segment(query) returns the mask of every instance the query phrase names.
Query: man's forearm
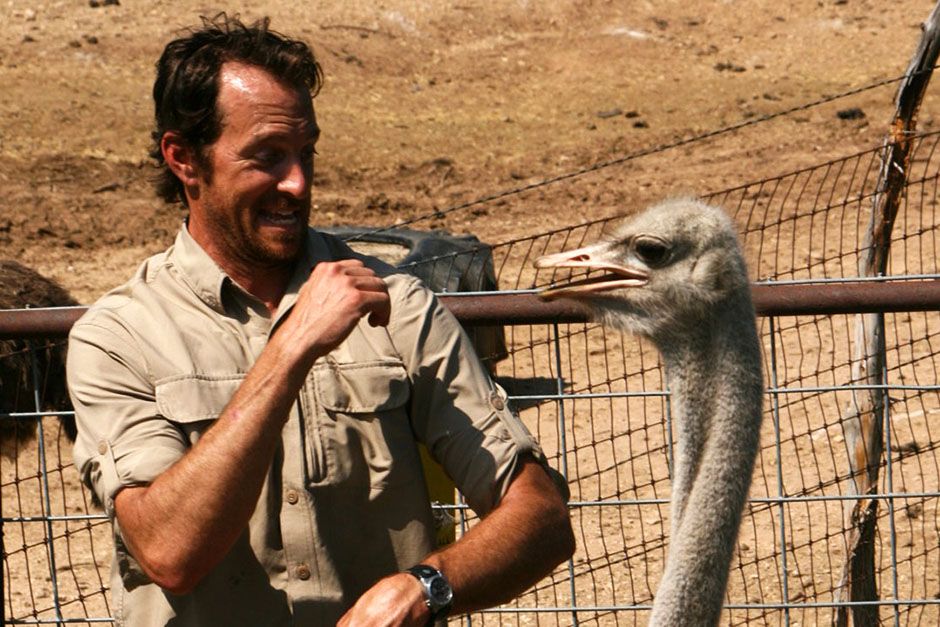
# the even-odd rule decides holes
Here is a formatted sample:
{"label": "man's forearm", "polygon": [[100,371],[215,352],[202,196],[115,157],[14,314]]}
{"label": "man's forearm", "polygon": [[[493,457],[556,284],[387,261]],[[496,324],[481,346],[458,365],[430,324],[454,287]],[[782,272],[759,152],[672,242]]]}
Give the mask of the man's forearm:
{"label": "man's forearm", "polygon": [[121,490],[115,501],[116,514],[126,541],[132,553],[150,577],[161,586],[177,593],[186,592],[221,560],[244,530],[255,506],[291,407],[303,382],[306,371],[279,343],[271,341],[220,416],[186,455],[148,486]]}
{"label": "man's forearm", "polygon": [[463,613],[501,604],[513,599],[551,572],[554,567],[572,555],[575,545],[567,507],[557,488],[541,466],[529,457],[525,457],[505,496],[493,511],[476,525],[457,543],[429,556],[425,561],[445,573],[454,589],[454,604],[451,613]]}

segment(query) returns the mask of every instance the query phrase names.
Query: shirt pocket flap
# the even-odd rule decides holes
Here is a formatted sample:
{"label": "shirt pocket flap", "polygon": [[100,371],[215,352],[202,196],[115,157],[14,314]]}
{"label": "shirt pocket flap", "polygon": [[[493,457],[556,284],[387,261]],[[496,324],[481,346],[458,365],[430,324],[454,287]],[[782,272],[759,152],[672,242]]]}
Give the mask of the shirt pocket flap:
{"label": "shirt pocket flap", "polygon": [[322,406],[329,411],[345,413],[375,413],[400,407],[408,401],[410,394],[410,385],[403,364],[399,362],[378,362],[341,364],[335,363],[318,364],[314,369],[314,374],[318,398]]}
{"label": "shirt pocket flap", "polygon": [[190,423],[217,419],[243,381],[244,374],[226,376],[190,376],[180,377],[158,383],[154,388],[158,412],[172,422],[181,423]]}

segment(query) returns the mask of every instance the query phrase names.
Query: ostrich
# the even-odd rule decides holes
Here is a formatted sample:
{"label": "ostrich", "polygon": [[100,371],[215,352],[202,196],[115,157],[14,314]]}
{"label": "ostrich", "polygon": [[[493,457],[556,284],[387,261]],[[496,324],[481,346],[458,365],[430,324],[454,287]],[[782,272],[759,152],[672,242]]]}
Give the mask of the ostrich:
{"label": "ostrich", "polygon": [[537,268],[566,268],[607,271],[605,275],[556,285],[542,292],[543,298],[569,297],[586,301],[596,318],[605,325],[649,338],[662,354],[677,427],[677,449],[671,501],[671,536],[664,573],[654,600],[650,626],[696,625],[711,626],[718,622],[724,598],[732,554],[758,448],[763,396],[760,348],[746,269],[732,222],[721,210],[696,200],[682,199],[661,203],[636,216],[603,243],[536,259]]}
{"label": "ostrich", "polygon": [[[9,259],[0,259],[0,309],[64,306],[78,304],[64,288],[34,270]],[[35,410],[34,399],[35,388],[27,344],[21,340],[0,340],[0,413],[27,412]],[[64,341],[34,342],[36,350],[40,399],[44,410],[67,410],[71,407],[65,385],[65,352]],[[22,445],[35,438],[38,421],[34,418],[0,418],[0,454],[12,459],[17,455]],[[76,434],[74,417],[62,416],[60,422],[69,441],[74,441]]]}

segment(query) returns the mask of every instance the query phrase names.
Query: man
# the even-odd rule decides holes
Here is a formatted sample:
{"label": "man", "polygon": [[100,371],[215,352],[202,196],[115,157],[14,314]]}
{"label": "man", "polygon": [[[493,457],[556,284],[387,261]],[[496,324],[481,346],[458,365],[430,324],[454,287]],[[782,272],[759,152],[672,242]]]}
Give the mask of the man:
{"label": "man", "polygon": [[[171,249],[146,261],[130,281],[103,298],[75,325],[70,338],[68,375],[79,426],[75,462],[113,519],[115,545],[112,588],[119,625],[424,625],[443,617],[505,602],[529,587],[574,551],[565,502],[545,471],[539,446],[505,405],[505,395],[485,375],[454,319],[418,281],[355,253],[338,241],[308,229],[317,127],[312,102],[322,76],[308,46],[268,31],[266,20],[248,27],[224,15],[168,45],[159,61],[154,93],[156,110],[155,155],[164,168],[159,193],[187,204],[189,216]],[[416,443],[425,443],[483,519],[456,543],[434,552],[431,516]]]}

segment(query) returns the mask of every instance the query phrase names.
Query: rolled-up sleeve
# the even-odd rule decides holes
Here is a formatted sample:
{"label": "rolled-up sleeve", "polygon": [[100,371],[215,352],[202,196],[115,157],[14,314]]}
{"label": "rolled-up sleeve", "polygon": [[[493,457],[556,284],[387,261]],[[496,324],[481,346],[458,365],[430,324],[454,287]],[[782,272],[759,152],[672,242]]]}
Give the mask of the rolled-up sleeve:
{"label": "rolled-up sleeve", "polygon": [[123,487],[147,485],[179,459],[188,448],[184,433],[158,414],[153,383],[148,375],[146,363],[129,334],[122,332],[120,325],[93,320],[78,322],[70,334],[67,364],[68,387],[75,410],[78,433],[74,448],[75,463],[85,484],[91,489],[113,518],[113,498]]}
{"label": "rolled-up sleeve", "polygon": [[491,380],[476,355],[469,339],[455,318],[432,293],[412,279],[393,302],[394,315],[389,331],[401,354],[411,377],[413,390],[410,410],[412,425],[418,439],[426,444],[431,454],[455,483],[471,507],[480,515],[485,515],[496,506],[506,491],[523,453],[530,453],[544,463],[544,457],[537,442],[508,404],[505,392]]}

